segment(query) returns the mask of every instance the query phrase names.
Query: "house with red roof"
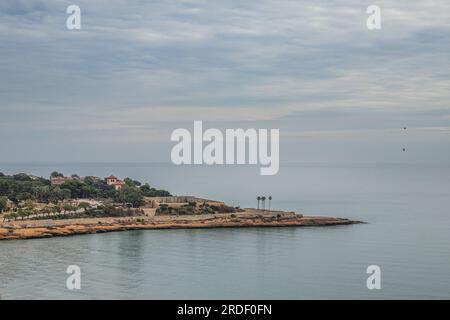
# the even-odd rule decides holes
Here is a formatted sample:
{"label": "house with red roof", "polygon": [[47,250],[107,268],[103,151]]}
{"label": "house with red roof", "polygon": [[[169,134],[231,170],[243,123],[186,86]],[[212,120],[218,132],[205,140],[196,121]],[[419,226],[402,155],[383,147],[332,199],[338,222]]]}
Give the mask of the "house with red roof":
{"label": "house with red roof", "polygon": [[57,176],[59,177],[51,177],[50,179],[51,185],[61,185],[68,181],[70,181],[74,179],[71,177]]}
{"label": "house with red roof", "polygon": [[116,177],[112,175],[109,175],[111,176],[105,178],[107,184],[114,187],[115,190],[120,190],[125,184],[124,182],[120,180]]}

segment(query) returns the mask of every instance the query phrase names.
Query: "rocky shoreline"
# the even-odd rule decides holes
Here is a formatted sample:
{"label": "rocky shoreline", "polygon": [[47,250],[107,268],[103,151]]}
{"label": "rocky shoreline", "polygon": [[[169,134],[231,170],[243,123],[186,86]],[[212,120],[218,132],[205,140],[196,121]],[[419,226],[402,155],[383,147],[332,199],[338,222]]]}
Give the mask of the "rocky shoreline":
{"label": "rocky shoreline", "polygon": [[334,226],[355,224],[363,222],[340,218],[312,216],[303,216],[292,212],[272,211],[264,211],[247,208],[244,212],[232,214],[222,214],[175,216],[133,217],[115,218],[98,218],[54,220],[34,220],[0,223],[0,240],[29,239],[100,233],[119,231],[138,230],[177,229],[210,228],[277,227],[301,227]]}

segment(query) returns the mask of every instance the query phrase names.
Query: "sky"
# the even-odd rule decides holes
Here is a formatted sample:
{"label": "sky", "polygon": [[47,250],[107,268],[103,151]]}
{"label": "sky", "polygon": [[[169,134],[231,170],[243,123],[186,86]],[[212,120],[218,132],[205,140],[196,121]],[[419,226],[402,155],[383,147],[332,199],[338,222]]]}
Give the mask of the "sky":
{"label": "sky", "polygon": [[[450,2],[446,0],[420,1],[305,1],[267,0],[251,1],[217,0],[148,1],[128,0],[1,0],[0,5],[0,162],[60,161],[66,162],[170,162],[171,132],[177,128],[193,129],[193,120],[203,120],[205,128],[280,128],[280,163],[324,162],[341,163],[377,162],[450,163]],[[368,30],[366,9],[371,3],[381,7],[381,30]],[[68,30],[66,7],[76,3],[81,9],[81,30]]]}

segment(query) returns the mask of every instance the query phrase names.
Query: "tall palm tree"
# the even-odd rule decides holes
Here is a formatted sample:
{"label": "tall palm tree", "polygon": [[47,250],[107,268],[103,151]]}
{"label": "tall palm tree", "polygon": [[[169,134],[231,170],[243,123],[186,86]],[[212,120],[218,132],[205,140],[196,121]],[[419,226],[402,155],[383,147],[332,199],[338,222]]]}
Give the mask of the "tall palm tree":
{"label": "tall palm tree", "polygon": [[259,203],[261,199],[261,198],[259,195],[257,198],[257,208],[259,211]]}
{"label": "tall palm tree", "polygon": [[265,203],[266,197],[264,196],[260,199],[262,199],[262,203],[263,211],[265,210]]}
{"label": "tall palm tree", "polygon": [[271,204],[272,196],[270,196],[268,197],[269,203],[269,212],[270,210]]}

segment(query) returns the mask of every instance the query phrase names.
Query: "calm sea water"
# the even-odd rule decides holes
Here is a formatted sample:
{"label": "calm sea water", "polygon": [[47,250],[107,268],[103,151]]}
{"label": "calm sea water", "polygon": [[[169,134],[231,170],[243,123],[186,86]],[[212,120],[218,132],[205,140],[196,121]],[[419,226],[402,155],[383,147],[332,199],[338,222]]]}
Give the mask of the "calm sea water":
{"label": "calm sea water", "polygon": [[[175,167],[167,165],[123,164],[1,164],[0,170],[6,173],[25,172],[46,176],[55,169],[68,174],[129,176],[169,190],[176,194],[190,194],[227,201],[235,205],[256,206],[256,195],[273,195],[272,208],[294,210],[309,215],[324,215],[346,217],[366,221],[365,225],[319,228],[283,228],[135,231],[59,238],[0,242],[0,294],[3,299],[81,299],[85,298],[166,299],[267,299],[354,298],[358,299],[399,298],[450,298],[450,167],[419,165],[294,165],[282,167],[279,174],[273,177],[258,176],[258,168],[228,167]],[[66,268],[70,265],[80,265],[82,276],[82,289],[76,292],[66,289]],[[366,267],[373,264],[380,265],[382,272],[382,290],[366,289]]]}

